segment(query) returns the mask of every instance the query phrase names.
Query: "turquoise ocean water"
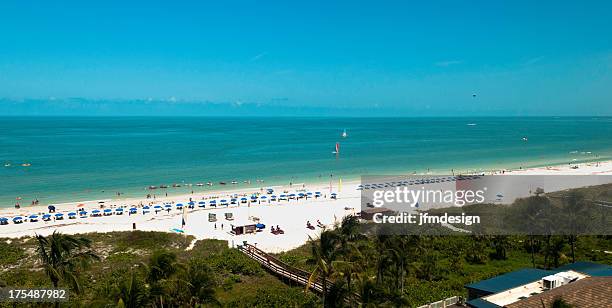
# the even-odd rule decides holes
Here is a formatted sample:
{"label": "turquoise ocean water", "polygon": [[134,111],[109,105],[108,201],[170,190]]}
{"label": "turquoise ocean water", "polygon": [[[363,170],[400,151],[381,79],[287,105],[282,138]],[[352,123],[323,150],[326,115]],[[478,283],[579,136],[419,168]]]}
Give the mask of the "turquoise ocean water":
{"label": "turquoise ocean water", "polygon": [[[266,185],[320,181],[328,181],[331,173],[336,178],[350,179],[367,174],[391,174],[427,171],[450,172],[451,168],[458,170],[488,168],[512,168],[543,165],[549,163],[566,164],[574,159],[581,160],[609,159],[612,155],[612,118],[308,118],[207,118],[189,117],[175,118],[153,117],[109,118],[0,117],[0,206],[13,206],[19,196],[26,205],[36,197],[44,204],[72,201],[114,198],[117,191],[123,192],[125,197],[141,197],[148,193],[146,186],[164,184],[252,180],[252,186],[261,186],[254,181],[262,178]],[[184,186],[156,192],[175,194],[210,189]],[[341,154],[337,156],[332,154],[336,142],[340,143]],[[345,128],[349,138],[340,138]],[[226,188],[246,186],[227,184]],[[31,163],[30,167],[22,167],[21,163]]]}

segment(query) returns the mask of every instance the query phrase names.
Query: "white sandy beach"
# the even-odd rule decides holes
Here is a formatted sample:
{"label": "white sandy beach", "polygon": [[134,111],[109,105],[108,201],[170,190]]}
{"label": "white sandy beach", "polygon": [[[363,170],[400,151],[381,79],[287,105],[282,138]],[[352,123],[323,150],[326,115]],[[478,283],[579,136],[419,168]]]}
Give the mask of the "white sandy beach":
{"label": "white sandy beach", "polygon": [[[247,241],[269,252],[278,252],[293,249],[305,243],[309,237],[316,237],[322,229],[316,226],[318,220],[329,228],[346,216],[360,211],[360,191],[356,189],[360,183],[356,181],[342,183],[341,188],[336,181],[330,191],[329,183],[302,186],[301,184],[290,187],[274,187],[276,196],[284,192],[295,193],[302,191],[320,191],[324,196],[316,198],[234,205],[228,207],[204,208],[186,209],[182,211],[174,208],[169,212],[163,211],[156,214],[152,211],[144,215],[140,206],[137,214],[128,215],[127,208],[144,204],[159,204],[166,202],[186,204],[191,200],[229,199],[230,194],[247,195],[261,192],[254,189],[168,197],[148,199],[105,200],[105,208],[127,207],[123,215],[117,215],[70,219],[65,215],[64,220],[15,223],[10,221],[8,225],[0,225],[0,237],[16,238],[38,234],[47,235],[55,231],[71,234],[95,232],[130,231],[134,222],[138,230],[174,232],[174,228],[181,229],[181,221],[184,214],[186,224],[183,230],[185,234],[192,235],[199,239],[209,238],[227,240],[230,246]],[[567,165],[507,171],[503,174],[538,175],[612,175],[612,161],[579,164],[576,170]],[[28,216],[32,214],[42,214],[48,211],[46,206],[25,206],[20,209],[8,208],[0,209],[0,217]],[[261,232],[237,236],[230,233],[230,225],[254,224],[252,217],[256,217],[267,227]],[[100,207],[97,201],[56,204],[56,212],[67,213],[76,210],[79,204],[89,212]],[[270,227],[278,225],[285,232],[276,236],[270,232]],[[217,223],[208,222],[208,213],[216,213]],[[224,213],[233,213],[235,219],[231,221],[225,220]],[[316,227],[313,231],[305,227],[308,220]],[[339,194],[337,199],[330,198],[331,191]]]}

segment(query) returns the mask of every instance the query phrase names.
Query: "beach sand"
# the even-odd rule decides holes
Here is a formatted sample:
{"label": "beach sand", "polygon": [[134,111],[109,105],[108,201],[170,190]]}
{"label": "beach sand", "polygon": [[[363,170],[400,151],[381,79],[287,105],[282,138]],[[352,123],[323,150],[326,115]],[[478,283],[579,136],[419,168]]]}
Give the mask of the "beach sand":
{"label": "beach sand", "polygon": [[[185,234],[194,236],[198,239],[216,239],[227,240],[231,247],[246,241],[268,252],[281,252],[301,246],[311,237],[316,238],[323,228],[317,227],[317,220],[330,229],[344,217],[360,211],[360,192],[357,188],[359,181],[343,182],[340,188],[338,182],[332,183],[331,190],[329,183],[303,185],[295,184],[290,187],[274,187],[276,196],[284,192],[296,193],[300,191],[319,191],[324,195],[320,198],[314,198],[256,204],[244,204],[213,208],[200,208],[180,210],[174,208],[169,212],[163,211],[157,214],[153,211],[143,215],[140,207],[137,214],[128,215],[127,211],[122,215],[68,219],[45,222],[41,221],[15,224],[11,221],[8,225],[0,225],[0,237],[16,238],[38,234],[47,235],[55,231],[71,234],[97,232],[130,231],[135,222],[137,230],[171,232],[174,228],[182,229]],[[229,199],[230,194],[249,195],[262,192],[256,188],[199,194],[167,197],[152,199],[141,198],[118,200],[105,200],[105,208],[126,207],[143,204],[159,204],[165,202],[182,203],[186,205],[190,198],[195,201],[213,199]],[[591,174],[612,175],[612,161],[577,164],[577,170],[568,165],[526,169],[522,170],[506,170],[503,174],[538,175],[587,175]],[[0,217],[28,216],[32,214],[42,214],[48,211],[46,206],[24,206],[20,209],[8,208],[0,209]],[[256,217],[267,227],[261,232],[236,236],[230,233],[231,225],[253,224],[251,217]],[[97,201],[67,203],[56,205],[56,212],[76,211],[79,204],[89,212],[101,208]],[[270,227],[278,225],[286,233],[278,235],[271,234]],[[208,213],[216,213],[217,223],[208,221]],[[231,221],[225,220],[225,213],[232,213],[235,219]],[[307,220],[316,227],[314,231],[306,228]],[[331,191],[339,194],[337,199],[330,198]],[[183,216],[186,224],[181,228]],[[486,172],[500,174],[500,171]]]}

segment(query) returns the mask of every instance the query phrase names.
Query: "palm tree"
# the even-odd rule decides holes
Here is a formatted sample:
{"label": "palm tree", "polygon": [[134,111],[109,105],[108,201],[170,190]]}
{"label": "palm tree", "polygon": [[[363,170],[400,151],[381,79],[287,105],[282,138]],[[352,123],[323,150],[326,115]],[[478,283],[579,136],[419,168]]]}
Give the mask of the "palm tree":
{"label": "palm tree", "polygon": [[142,264],[144,267],[147,274],[146,280],[150,285],[150,294],[153,298],[154,302],[162,307],[172,300],[171,295],[173,287],[178,283],[172,278],[177,272],[183,268],[181,264],[177,262],[177,258],[175,254],[167,251],[158,251],[153,253],[148,264]]}
{"label": "palm tree", "polygon": [[68,284],[77,293],[81,293],[81,287],[78,277],[78,271],[82,268],[86,267],[91,261],[96,261],[100,259],[90,248],[91,241],[86,238],[62,234],[58,232],[55,232],[47,237],[40,235],[36,235],[37,243],[37,249],[44,271],[51,281],[53,287],[57,288],[60,282]]}
{"label": "palm tree", "polygon": [[134,308],[143,307],[147,304],[148,300],[148,296],[146,286],[142,280],[140,280],[134,272],[131,272],[129,280],[120,282],[116,289],[116,297],[118,297],[117,303],[117,307],[126,308]]}
{"label": "palm tree", "polygon": [[306,290],[310,289],[313,282],[319,278],[322,280],[322,299],[324,304],[328,290],[327,281],[333,272],[333,266],[332,262],[334,262],[337,253],[338,237],[333,231],[326,230],[321,233],[318,241],[316,241],[311,238],[310,240],[313,259],[311,261],[316,265],[309,278],[306,286]]}

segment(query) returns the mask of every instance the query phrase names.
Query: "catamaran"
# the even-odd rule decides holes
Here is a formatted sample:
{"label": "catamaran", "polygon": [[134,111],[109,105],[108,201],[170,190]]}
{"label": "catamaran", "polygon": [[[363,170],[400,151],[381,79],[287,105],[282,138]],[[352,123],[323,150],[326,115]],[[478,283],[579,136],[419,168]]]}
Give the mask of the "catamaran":
{"label": "catamaran", "polygon": [[339,151],[340,147],[339,143],[336,143],[335,147],[335,151],[332,152],[332,154],[339,154]]}

